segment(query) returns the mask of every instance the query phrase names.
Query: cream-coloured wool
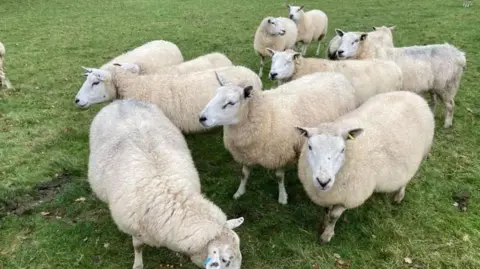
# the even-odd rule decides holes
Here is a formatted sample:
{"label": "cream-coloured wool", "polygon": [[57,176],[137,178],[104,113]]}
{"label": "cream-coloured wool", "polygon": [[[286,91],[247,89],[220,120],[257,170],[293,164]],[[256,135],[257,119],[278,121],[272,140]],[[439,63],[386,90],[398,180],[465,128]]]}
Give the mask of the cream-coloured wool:
{"label": "cream-coloured wool", "polygon": [[165,114],[182,132],[187,133],[202,132],[208,129],[201,125],[198,120],[198,116],[201,111],[209,101],[215,94],[215,90],[220,87],[214,71],[217,71],[230,80],[236,82],[245,81],[252,85],[258,90],[262,90],[262,83],[258,75],[246,67],[240,66],[232,66],[175,76],[158,74],[144,75],[140,76],[124,69],[118,66],[115,72],[110,73],[99,70],[93,72],[92,80],[87,81],[92,85],[97,83],[92,94],[97,97],[89,99],[89,103],[93,104],[108,101],[115,99],[132,99],[150,102],[159,106]]}
{"label": "cream-coloured wool", "polygon": [[[142,251],[144,244],[157,247],[166,247],[174,251],[187,254],[199,267],[213,269],[240,268],[242,259],[239,236],[232,230],[242,224],[243,218],[228,220],[221,209],[202,195],[199,177],[186,142],[182,134],[155,105],[135,100],[118,100],[101,109],[92,121],[89,140],[90,146],[88,177],[91,188],[98,198],[107,204],[114,222],[121,231],[132,236],[135,256],[133,269],[143,269]],[[206,267],[202,264],[208,259]]]}
{"label": "cream-coloured wool", "polygon": [[200,114],[200,121],[206,127],[223,126],[225,147],[237,162],[243,165],[242,170],[243,177],[233,198],[237,199],[245,193],[246,185],[250,172],[250,166],[260,165],[268,169],[276,169],[276,176],[278,180],[279,191],[278,202],[282,204],[287,204],[287,194],[284,183],[284,172],[283,167],[288,164],[296,162],[297,157],[300,152],[302,140],[292,127],[297,125],[308,126],[315,126],[324,121],[330,121],[355,108],[354,89],[342,73],[315,73],[287,83],[275,89],[262,92],[251,88],[248,83],[237,85],[219,75],[219,80],[222,85]]}
{"label": "cream-coloured wool", "polygon": [[304,6],[293,6],[287,5],[287,8],[289,8],[289,18],[293,20],[296,24],[298,31],[297,40],[296,38],[297,43],[302,43],[303,46],[301,50],[303,56],[305,56],[308,48],[309,44],[315,41],[319,41],[318,42],[316,53],[318,57],[320,50],[320,42],[323,40],[327,33],[328,27],[328,18],[326,14],[320,10],[311,10],[307,12],[304,12]]}
{"label": "cream-coloured wool", "polygon": [[314,128],[299,128],[299,136],[303,135],[308,137],[305,142],[298,163],[298,175],[308,196],[315,204],[329,208],[325,218],[323,234],[319,238],[324,242],[329,242],[334,234],[335,223],[345,210],[360,206],[375,192],[396,193],[394,200],[398,203],[403,200],[406,186],[415,174],[424,158],[429,154],[434,135],[434,117],[425,100],[417,94],[403,91],[397,91],[377,95],[371,98],[357,109],[340,117],[332,122],[324,123]]}
{"label": "cream-coloured wool", "polygon": [[280,17],[276,18],[272,17],[266,17],[261,22],[256,31],[254,39],[254,49],[256,53],[260,58],[260,63],[259,76],[263,77],[263,71],[265,58],[269,55],[266,48],[272,48],[276,50],[282,51],[286,49],[294,49],[297,37],[297,28],[295,23],[291,19]]}
{"label": "cream-coloured wool", "polygon": [[6,51],[5,47],[1,41],[0,44],[0,87],[7,87],[5,88],[10,89],[13,87],[11,83],[6,75],[4,68],[4,64]]}
{"label": "cream-coloured wool", "polygon": [[393,48],[383,48],[376,46],[368,37],[368,33],[364,33],[358,34],[350,32],[344,34],[342,38],[342,42],[338,52],[343,51],[342,55],[339,54],[339,59],[370,59],[374,58],[393,61],[399,66],[402,71],[403,77],[403,85],[402,90],[418,93],[422,93],[429,92],[431,97],[431,109],[435,111],[437,101],[437,97],[441,99],[445,106],[445,113],[444,128],[451,127],[453,121],[454,99],[457,92],[460,86],[461,78],[466,67],[466,60],[465,53],[450,44],[439,44]]}
{"label": "cream-coloured wool", "polygon": [[380,93],[392,91],[397,91],[402,89],[402,74],[400,68],[393,62],[374,59],[358,61],[359,60],[334,61],[316,58],[303,58],[300,53],[292,50],[288,50],[281,52],[270,50],[272,57],[272,66],[268,77],[273,80],[286,81],[297,79],[303,76],[317,72],[336,72],[344,74],[355,89],[356,106],[358,106],[363,103],[372,96]]}
{"label": "cream-coloured wool", "polygon": [[[392,31],[396,28],[395,24],[394,26],[386,27],[388,26],[373,27],[374,31],[368,32],[369,38],[374,45],[385,48],[394,48],[393,40],[393,36]],[[327,49],[327,55],[330,60],[338,60],[338,56],[337,52],[341,44],[341,37],[346,33],[339,29],[335,29],[336,34],[329,43]],[[360,34],[363,32],[354,32]]]}

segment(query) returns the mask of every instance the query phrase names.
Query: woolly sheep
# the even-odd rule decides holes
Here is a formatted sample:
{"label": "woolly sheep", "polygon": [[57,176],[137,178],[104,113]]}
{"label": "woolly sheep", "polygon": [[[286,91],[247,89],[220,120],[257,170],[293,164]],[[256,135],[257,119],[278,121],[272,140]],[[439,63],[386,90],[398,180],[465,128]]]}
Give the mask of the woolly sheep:
{"label": "woolly sheep", "polygon": [[132,99],[145,101],[153,103],[159,106],[170,120],[185,133],[200,132],[208,130],[198,120],[198,115],[203,108],[215,94],[215,91],[219,86],[214,70],[216,70],[229,79],[235,82],[245,81],[258,90],[262,90],[262,83],[258,75],[246,67],[240,66],[232,66],[175,76],[155,74],[144,75],[140,76],[120,67],[115,67],[119,69],[112,73],[97,69],[92,71],[87,81],[86,86],[81,89],[77,96],[83,104],[89,105],[109,101],[115,99]]}
{"label": "woolly sheep", "polygon": [[0,43],[0,86],[3,87],[7,87],[5,88],[10,89],[13,87],[11,83],[5,73],[4,66],[5,57],[6,51],[5,47],[1,41]]}
{"label": "woolly sheep", "polygon": [[[206,54],[182,63],[176,65],[164,67],[159,69],[155,72],[156,74],[169,75],[178,75],[196,72],[222,67],[233,66],[233,63],[224,54],[217,52]],[[137,70],[141,68],[137,65],[129,63],[115,64],[135,73],[139,73]]]}
{"label": "woolly sheep", "polygon": [[393,61],[384,61],[375,59],[358,61],[356,60],[336,61],[314,58],[303,58],[300,53],[292,50],[288,50],[281,52],[269,50],[272,56],[272,66],[268,77],[273,80],[286,81],[295,79],[316,72],[336,72],[341,73],[346,76],[355,89],[356,106],[360,105],[373,95],[384,92],[401,90],[402,84],[402,74],[400,69]]}
{"label": "woolly sheep", "polygon": [[242,171],[243,176],[238,189],[233,197],[237,199],[245,193],[251,166],[258,164],[268,169],[276,169],[279,190],[278,203],[287,204],[287,194],[284,183],[284,166],[295,161],[301,149],[301,140],[294,131],[293,126],[298,125],[312,126],[322,122],[331,120],[355,108],[354,89],[343,74],[336,73],[315,73],[284,84],[274,90],[264,91],[259,91],[244,83],[240,85],[231,82],[219,75],[220,86],[215,95],[200,113],[200,121],[205,127],[223,126],[224,144],[237,163],[243,164]]}
{"label": "woolly sheep", "polygon": [[453,46],[447,43],[421,46],[416,46],[393,48],[382,48],[374,45],[368,37],[368,33],[364,33],[358,34],[350,32],[344,34],[342,38],[342,43],[339,49],[343,51],[342,55],[338,55],[340,59],[367,59],[376,58],[393,61],[399,66],[402,71],[403,77],[403,90],[419,93],[429,92],[431,97],[431,109],[435,112],[437,97],[441,99],[446,107],[445,112],[444,128],[450,128],[453,120],[454,98],[459,88],[464,69],[466,68],[466,60],[465,53]]}
{"label": "woolly sheep", "polygon": [[157,247],[165,247],[171,250],[189,255],[192,261],[199,267],[211,269],[240,268],[242,260],[239,236],[232,230],[244,223],[242,218],[228,220],[221,209],[202,195],[199,177],[185,140],[181,133],[155,105],[135,100],[118,100],[101,109],[92,122],[90,130],[90,151],[88,173],[88,180],[93,191],[100,200],[107,203],[114,222],[121,231],[132,236],[134,251],[134,269],[143,269],[142,251],[145,244]]}
{"label": "woolly sheep", "polygon": [[403,91],[397,91],[377,95],[371,98],[360,107],[340,117],[332,122],[324,123],[315,128],[297,128],[303,136],[308,138],[303,147],[298,164],[298,176],[307,194],[315,204],[328,208],[324,220],[324,230],[319,239],[323,242],[329,242],[333,236],[336,222],[345,210],[355,208],[363,204],[374,192],[395,193],[394,201],[399,204],[404,198],[406,186],[415,174],[423,160],[428,154],[432,144],[434,133],[434,117],[425,100],[417,94]]}
{"label": "woolly sheep", "polygon": [[264,61],[268,54],[267,48],[272,48],[280,51],[291,48],[294,48],[297,38],[297,27],[293,21],[287,18],[280,17],[276,18],[272,17],[266,17],[261,22],[256,31],[254,39],[254,49],[260,58],[260,62],[259,77],[263,76]]}
{"label": "woolly sheep", "polygon": [[[388,26],[373,27],[373,31],[369,32],[369,39],[374,40],[373,42],[378,46],[388,48],[394,48],[393,40],[393,36],[392,31],[396,28],[395,24],[394,26],[386,27]],[[341,44],[341,37],[345,32],[340,29],[335,29],[336,34],[329,43],[327,49],[327,55],[329,59],[334,60],[338,59],[337,51]],[[361,33],[360,31],[355,33]]]}
{"label": "woolly sheep", "polygon": [[303,11],[304,6],[294,6],[286,5],[289,9],[289,18],[293,20],[296,24],[298,30],[297,41],[298,43],[302,43],[302,55],[306,54],[308,47],[308,45],[314,41],[318,41],[316,53],[318,57],[320,50],[320,42],[323,40],[327,33],[328,27],[328,18],[326,14],[320,10],[311,10],[307,12]]}

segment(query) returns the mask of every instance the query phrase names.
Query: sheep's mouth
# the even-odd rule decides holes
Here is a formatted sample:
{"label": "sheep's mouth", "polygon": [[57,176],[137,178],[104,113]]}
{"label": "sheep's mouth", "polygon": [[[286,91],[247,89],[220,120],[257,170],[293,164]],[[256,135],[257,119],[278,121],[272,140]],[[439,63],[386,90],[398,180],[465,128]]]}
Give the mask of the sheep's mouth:
{"label": "sheep's mouth", "polygon": [[279,33],[281,37],[282,36],[285,35],[286,31],[284,30]]}

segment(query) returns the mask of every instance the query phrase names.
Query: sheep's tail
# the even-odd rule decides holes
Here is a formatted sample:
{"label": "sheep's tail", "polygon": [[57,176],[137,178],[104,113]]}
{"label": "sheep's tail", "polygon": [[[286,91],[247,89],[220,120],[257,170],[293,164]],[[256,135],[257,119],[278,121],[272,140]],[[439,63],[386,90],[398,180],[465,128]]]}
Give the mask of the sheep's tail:
{"label": "sheep's tail", "polygon": [[457,64],[462,67],[462,70],[465,71],[467,67],[466,54],[465,52],[448,43],[444,43],[447,45],[453,50],[454,50],[456,56],[455,59]]}

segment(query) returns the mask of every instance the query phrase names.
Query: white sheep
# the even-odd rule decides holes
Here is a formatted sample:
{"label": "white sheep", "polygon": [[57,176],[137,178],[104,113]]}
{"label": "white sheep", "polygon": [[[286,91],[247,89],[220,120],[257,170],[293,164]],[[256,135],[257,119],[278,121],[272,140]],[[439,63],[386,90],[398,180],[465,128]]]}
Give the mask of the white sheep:
{"label": "white sheep", "polygon": [[[388,48],[394,48],[393,40],[393,36],[392,32],[396,27],[395,25],[387,27],[388,26],[373,27],[373,31],[369,32],[369,39],[373,40],[372,42],[378,46]],[[341,44],[341,38],[345,32],[340,29],[335,29],[336,34],[331,40],[328,45],[327,50],[327,57],[332,60],[337,60],[338,58],[337,51]],[[361,33],[360,31],[355,33]]]}
{"label": "white sheep", "polygon": [[309,198],[316,204],[328,208],[324,220],[324,230],[319,239],[323,242],[329,242],[333,236],[336,222],[345,210],[359,207],[375,192],[389,193],[395,192],[394,202],[400,203],[404,198],[406,186],[415,174],[423,160],[429,153],[433,141],[435,124],[433,115],[425,100],[417,94],[403,91],[397,91],[377,95],[371,98],[357,109],[336,119],[335,121],[321,124],[315,128],[297,128],[303,136],[308,138],[303,147],[298,164],[298,176]]}
{"label": "white sheep", "polygon": [[115,99],[132,99],[146,101],[158,105],[172,122],[185,133],[200,132],[208,130],[198,120],[198,115],[204,107],[215,94],[215,90],[220,87],[214,71],[217,71],[230,80],[236,82],[245,81],[254,87],[258,90],[262,90],[262,82],[255,72],[243,66],[232,66],[173,76],[157,74],[141,75],[141,76],[119,67],[113,72],[107,72],[103,70],[97,69],[92,70],[85,83],[79,91],[76,98],[80,100],[79,103],[83,104],[85,108],[93,104],[106,102]]}
{"label": "white sheep", "polygon": [[445,113],[444,128],[450,127],[453,121],[454,99],[460,85],[462,75],[466,67],[466,60],[465,53],[453,46],[447,43],[421,46],[416,46],[392,48],[384,48],[376,46],[368,37],[369,33],[358,33],[348,32],[343,35],[341,45],[338,52],[339,59],[368,59],[375,58],[394,61],[399,66],[402,71],[403,77],[403,85],[402,90],[422,93],[429,92],[431,97],[431,109],[435,112],[437,96],[442,100],[446,108]]}
{"label": "white sheep", "polygon": [[293,20],[296,23],[298,31],[297,40],[297,44],[302,43],[303,46],[301,50],[302,55],[306,55],[307,50],[309,44],[315,41],[319,41],[318,42],[316,53],[317,57],[319,55],[321,42],[327,34],[328,26],[328,17],[323,11],[319,10],[311,10],[307,12],[304,12],[304,6],[293,6],[287,5],[287,8],[289,8],[289,18]]}
{"label": "white sheep", "polygon": [[384,92],[401,90],[402,86],[402,73],[398,65],[391,61],[386,61],[374,59],[358,61],[359,60],[334,61],[316,58],[303,58],[300,53],[292,50],[287,50],[280,52],[268,49],[272,57],[272,66],[268,77],[273,80],[284,81],[294,80],[306,75],[317,72],[335,72],[342,73],[348,79],[355,89],[356,106],[363,103],[372,96]]}
{"label": "white sheep", "polygon": [[231,82],[219,75],[220,86],[215,95],[202,111],[200,115],[200,121],[205,127],[223,126],[224,144],[237,163],[243,164],[242,171],[243,176],[238,189],[233,197],[237,199],[245,193],[251,166],[258,164],[268,169],[276,169],[279,191],[278,200],[279,204],[287,204],[287,194],[284,183],[284,166],[295,161],[301,149],[302,141],[293,128],[296,125],[314,126],[324,121],[330,121],[355,108],[354,89],[342,73],[315,73],[284,84],[274,90],[260,91],[253,89],[249,84],[245,83],[239,85]]}
{"label": "white sheep", "polygon": [[[202,71],[210,69],[231,66],[233,66],[233,64],[229,58],[225,55],[221,53],[217,52],[206,54],[182,63],[175,65],[163,67],[160,68],[151,73],[166,75],[178,75],[196,72]],[[140,73],[140,66],[135,64],[129,63],[115,63],[114,65],[120,66],[135,73]]]}
{"label": "white sheep", "polygon": [[88,171],[88,180],[93,191],[100,200],[107,203],[114,222],[121,231],[132,236],[134,251],[134,269],[143,269],[142,251],[145,244],[150,246],[163,247],[189,255],[192,261],[200,267],[211,269],[223,269],[227,268],[240,269],[242,260],[239,236],[232,230],[244,223],[242,218],[228,220],[221,209],[202,195],[199,177],[186,142],[182,134],[155,105],[135,100],[118,100],[101,109],[92,121],[89,140],[90,151]]}
{"label": "white sheep", "polygon": [[13,87],[10,81],[6,75],[4,68],[4,64],[6,51],[5,47],[1,41],[0,43],[0,86],[9,89],[13,88]]}
{"label": "white sheep", "polygon": [[297,38],[297,28],[295,23],[291,19],[280,17],[276,18],[272,17],[266,17],[261,22],[256,31],[254,39],[254,49],[256,53],[260,58],[260,63],[259,76],[262,78],[265,58],[268,54],[267,48],[273,48],[280,51],[291,48],[294,48]]}

